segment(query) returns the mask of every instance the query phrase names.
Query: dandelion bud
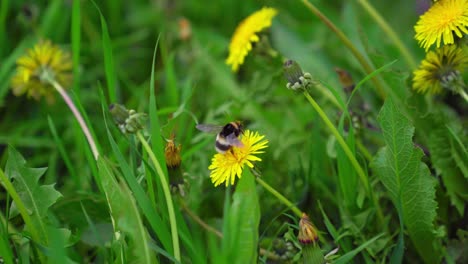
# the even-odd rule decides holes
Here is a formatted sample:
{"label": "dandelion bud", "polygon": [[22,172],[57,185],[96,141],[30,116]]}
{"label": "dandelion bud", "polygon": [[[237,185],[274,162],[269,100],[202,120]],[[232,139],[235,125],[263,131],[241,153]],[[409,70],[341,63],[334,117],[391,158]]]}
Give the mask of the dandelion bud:
{"label": "dandelion bud", "polygon": [[123,106],[119,104],[113,104],[109,105],[109,110],[114,120],[117,124],[121,124],[125,123],[125,121],[129,116],[128,110]]}
{"label": "dandelion bud", "polygon": [[310,74],[306,72],[307,73],[304,73],[298,63],[292,60],[288,60],[284,63],[283,67],[284,73],[285,78],[288,80],[287,87],[288,89],[295,90],[306,90],[309,86],[311,83],[312,79]]}
{"label": "dandelion bud", "polygon": [[167,142],[167,143],[165,147],[165,154],[166,164],[168,168],[176,168],[180,166],[181,162],[180,149],[181,151],[181,145],[176,146],[173,139],[172,139]]}
{"label": "dandelion bud", "polygon": [[315,243],[318,239],[317,231],[308,217],[304,212],[299,223],[299,228],[298,241],[302,244],[303,248],[302,249],[303,263],[316,263],[318,264],[325,263],[325,259],[322,251],[318,244],[319,243]]}
{"label": "dandelion bud", "polygon": [[109,111],[110,111],[115,121],[119,128],[124,134],[135,133],[139,130],[143,128],[144,124],[143,123],[146,118],[146,113],[139,113],[134,110],[127,110],[123,105],[117,104],[111,104],[109,107]]}
{"label": "dandelion bud", "polygon": [[307,214],[303,213],[299,223],[299,229],[298,240],[303,244],[307,244],[314,243],[316,242],[318,238],[317,231],[310,220]]}

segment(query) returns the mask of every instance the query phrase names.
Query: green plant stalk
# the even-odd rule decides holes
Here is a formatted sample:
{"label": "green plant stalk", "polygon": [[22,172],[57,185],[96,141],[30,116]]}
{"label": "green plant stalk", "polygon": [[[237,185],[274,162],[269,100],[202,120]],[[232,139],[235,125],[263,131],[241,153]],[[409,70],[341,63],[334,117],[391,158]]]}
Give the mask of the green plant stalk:
{"label": "green plant stalk", "polygon": [[383,225],[384,219],[383,214],[379,205],[378,204],[377,199],[370,186],[369,179],[346,143],[343,138],[324,112],[321,108],[316,102],[310,95],[307,91],[304,91],[304,95],[312,106],[317,112],[327,126],[335,137],[337,141],[342,148],[348,158],[355,169],[365,187],[368,194],[371,198],[373,202],[376,209],[379,220]]}
{"label": "green plant stalk", "polygon": [[161,166],[156,158],[154,153],[149,145],[144,138],[139,130],[136,134],[142,145],[148,154],[155,168],[160,179],[166,201],[168,211],[171,230],[172,240],[174,253],[174,257],[179,263],[181,260],[180,249],[178,236],[178,232],[173,202],[168,183]]}
{"label": "green plant stalk", "polygon": [[395,32],[377,11],[373,7],[367,0],[358,0],[359,4],[363,7],[376,22],[382,29],[386,34],[386,35],[396,46],[400,51],[403,57],[407,62],[411,69],[417,69],[417,64],[415,60],[404,44],[402,42]]}
{"label": "green plant stalk", "polygon": [[86,138],[94,156],[95,160],[97,160],[99,156],[99,153],[95,142],[86,123],[80,113],[71,99],[61,85],[57,82],[51,78],[47,78],[48,80],[60,94],[74,115],[80,126]]}
{"label": "green plant stalk", "polygon": [[466,102],[468,103],[468,94],[463,90],[462,89],[459,93]]}
{"label": "green plant stalk", "polygon": [[257,182],[261,185],[274,196],[282,203],[292,210],[300,219],[302,216],[302,211],[295,206],[294,204],[281,194],[272,187],[267,183],[257,176],[256,179]]}
{"label": "green plant stalk", "polygon": [[42,235],[42,237],[47,238],[45,228],[46,227],[42,226],[42,221],[40,221],[41,225],[42,232],[41,236],[40,236],[36,229],[35,229],[31,218],[24,204],[13,186],[9,180],[4,173],[2,169],[0,169],[0,181],[4,183],[3,184],[4,187],[10,195],[15,203],[17,207],[19,212],[21,215],[26,226],[32,227],[29,229],[32,239],[39,243],[41,241],[40,238]]}
{"label": "green plant stalk", "polygon": [[[373,67],[369,64],[365,58],[354,45],[346,36],[343,32],[334,25],[323,13],[307,0],[300,0],[307,8],[321,20],[327,26],[334,32],[343,43],[347,47],[362,66],[368,75],[374,71]],[[375,86],[378,94],[383,100],[386,96],[384,86],[378,78],[375,77],[371,79]]]}

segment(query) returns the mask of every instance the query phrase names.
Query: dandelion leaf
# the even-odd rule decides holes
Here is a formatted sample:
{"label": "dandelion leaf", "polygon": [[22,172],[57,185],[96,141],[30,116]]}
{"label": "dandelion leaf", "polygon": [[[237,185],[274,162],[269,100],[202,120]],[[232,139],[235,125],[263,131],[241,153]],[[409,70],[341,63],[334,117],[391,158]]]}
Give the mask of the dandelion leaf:
{"label": "dandelion leaf", "polygon": [[431,176],[428,167],[420,161],[424,153],[418,148],[414,147],[412,140],[414,128],[409,121],[397,108],[389,97],[386,101],[379,115],[379,121],[383,134],[386,146],[380,149],[373,161],[371,166],[375,174],[377,175],[388,191],[393,203],[396,208],[405,229],[410,238],[421,257],[427,263],[439,263],[441,255],[440,248],[441,248],[440,241],[437,240],[433,223],[436,215],[437,204],[435,200],[435,181]]}
{"label": "dandelion leaf", "polygon": [[[40,185],[39,180],[45,172],[47,168],[30,168],[26,166],[26,162],[22,155],[11,146],[8,149],[8,158],[5,170],[20,198],[24,204],[29,214],[38,220],[45,218],[48,208],[52,205],[62,196],[54,187],[55,184],[45,185]],[[16,207],[14,204],[12,207]]]}
{"label": "dandelion leaf", "polygon": [[258,230],[260,219],[260,210],[254,177],[247,168],[243,173],[242,177],[237,184],[229,214],[229,233],[230,243],[229,250],[229,261],[232,263],[257,263],[257,258]]}
{"label": "dandelion leaf", "polygon": [[468,174],[465,170],[468,163],[467,153],[463,143],[459,138],[467,138],[465,137],[458,137],[459,129],[452,129],[446,126],[441,126],[434,130],[431,134],[428,146],[431,154],[431,160],[438,175],[440,175],[442,179],[451,203],[456,208],[460,215],[464,215],[464,209],[465,205],[468,200]]}

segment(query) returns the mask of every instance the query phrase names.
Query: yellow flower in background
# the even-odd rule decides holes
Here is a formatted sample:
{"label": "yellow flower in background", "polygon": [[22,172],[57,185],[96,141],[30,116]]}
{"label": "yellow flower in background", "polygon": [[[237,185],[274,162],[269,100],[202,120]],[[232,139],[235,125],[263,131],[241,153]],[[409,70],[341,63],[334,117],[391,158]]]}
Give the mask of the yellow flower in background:
{"label": "yellow flower in background", "polygon": [[438,49],[440,46],[443,39],[444,44],[454,44],[454,34],[461,38],[463,35],[468,33],[468,0],[441,0],[434,3],[428,11],[421,16],[414,28],[416,33],[415,38],[426,51],[435,43]]}
{"label": "yellow flower in background", "polygon": [[45,40],[38,43],[32,48],[27,50],[26,54],[21,57],[17,60],[17,67],[16,72],[11,81],[11,85],[14,95],[19,96],[24,94],[37,100],[44,96],[50,104],[54,101],[54,96],[55,88],[51,85],[50,80],[54,80],[64,87],[68,87],[71,83],[72,77],[71,73],[72,67],[71,55],[49,41]]}
{"label": "yellow flower in background", "polygon": [[[468,65],[468,54],[465,50],[454,45],[446,45],[436,50],[428,52],[425,59],[421,63],[420,67],[413,72],[413,89],[421,93],[430,93],[435,94],[441,92],[446,85],[456,84],[457,78],[461,78],[460,74]],[[450,89],[454,91],[458,89]]]}
{"label": "yellow flower in background", "polygon": [[277,14],[277,10],[273,8],[265,7],[260,10],[254,13],[245,19],[241,22],[240,22],[233,35],[229,47],[229,55],[226,61],[226,65],[231,65],[233,71],[235,72],[238,70],[239,66],[243,64],[245,58],[248,54],[252,48],[252,42],[258,42],[260,38],[257,33],[271,26],[273,17]]}
{"label": "yellow flower in background", "polygon": [[233,147],[224,154],[216,153],[212,159],[212,162],[209,168],[211,170],[210,177],[214,185],[217,186],[225,182],[226,186],[234,184],[236,176],[241,179],[242,172],[245,165],[251,168],[254,166],[252,162],[262,160],[255,155],[257,154],[264,153],[263,149],[267,147],[268,141],[264,139],[265,135],[261,135],[257,132],[253,132],[246,130],[243,134],[241,140],[243,147]]}

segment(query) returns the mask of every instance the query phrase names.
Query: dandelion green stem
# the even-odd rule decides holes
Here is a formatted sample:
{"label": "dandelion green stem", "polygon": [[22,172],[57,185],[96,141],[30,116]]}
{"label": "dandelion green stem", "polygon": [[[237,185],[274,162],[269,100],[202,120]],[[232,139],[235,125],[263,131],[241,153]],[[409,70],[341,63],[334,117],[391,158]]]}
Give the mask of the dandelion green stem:
{"label": "dandelion green stem", "polygon": [[386,36],[391,40],[400,51],[403,57],[407,62],[411,69],[417,68],[417,64],[415,60],[411,54],[398,36],[395,32],[383,18],[373,7],[367,0],[357,0],[361,5],[384,31]]}
{"label": "dandelion green stem", "polygon": [[277,191],[262,179],[261,178],[257,176],[256,179],[257,182],[261,185],[268,191],[273,195],[281,202],[293,211],[299,218],[302,217],[302,211],[299,209],[291,202],[285,197]]}
{"label": "dandelion green stem", "polygon": [[[311,12],[317,16],[320,20],[334,32],[343,43],[347,47],[362,66],[368,75],[374,71],[373,67],[369,64],[365,58],[354,45],[346,36],[343,32],[339,29],[317,8],[307,0],[300,0]],[[383,99],[387,96],[386,95],[383,83],[377,78],[375,77],[370,80],[374,83],[377,90],[378,95]]]}
{"label": "dandelion green stem", "polygon": [[78,122],[87,140],[92,152],[95,159],[96,160],[98,159],[99,155],[96,144],[92,136],[86,123],[82,117],[80,113],[71,99],[66,92],[59,83],[54,80],[49,78],[48,80],[60,94],[74,115]]}
{"label": "dandelion green stem", "polygon": [[179,263],[181,260],[180,249],[178,235],[178,231],[177,227],[174,207],[171,194],[170,192],[168,183],[165,175],[164,174],[161,166],[156,158],[154,153],[149,145],[139,130],[136,134],[142,145],[148,154],[155,168],[160,180],[165,198],[166,200],[172,237],[173,247],[174,253],[174,257]]}
{"label": "dandelion green stem", "polygon": [[360,178],[362,182],[365,187],[368,194],[371,198],[377,211],[377,215],[382,225],[384,221],[383,214],[374,193],[372,191],[367,175],[362,168],[341,135],[318,104],[316,102],[310,95],[307,91],[304,91],[304,95],[312,106],[315,109],[326,125],[335,137],[338,143],[342,148]]}

